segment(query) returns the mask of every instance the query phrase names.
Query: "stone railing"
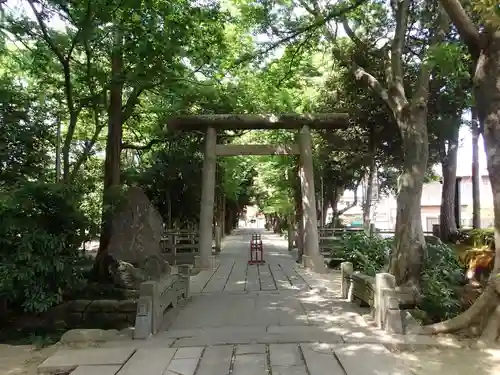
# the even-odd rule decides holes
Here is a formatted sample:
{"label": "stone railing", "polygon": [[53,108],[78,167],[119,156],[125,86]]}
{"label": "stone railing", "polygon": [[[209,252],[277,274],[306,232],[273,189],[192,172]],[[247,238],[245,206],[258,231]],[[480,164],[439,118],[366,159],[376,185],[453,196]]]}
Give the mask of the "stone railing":
{"label": "stone railing", "polygon": [[175,307],[180,299],[185,299],[189,298],[189,283],[190,267],[187,265],[178,265],[178,274],[166,274],[155,280],[143,282],[140,286],[140,295],[137,304],[137,309],[135,321],[134,339],[145,339],[159,332],[165,313],[170,307]]}
{"label": "stone railing", "polygon": [[374,277],[369,276],[353,270],[353,265],[349,262],[343,262],[341,265],[341,285],[342,297],[352,302],[356,302],[361,306],[369,306],[373,317],[378,327],[388,332],[403,334],[407,333],[410,329],[410,325],[417,324],[408,311],[416,308],[416,299],[413,291],[403,289],[396,286],[396,281],[394,276],[388,273],[379,273]]}

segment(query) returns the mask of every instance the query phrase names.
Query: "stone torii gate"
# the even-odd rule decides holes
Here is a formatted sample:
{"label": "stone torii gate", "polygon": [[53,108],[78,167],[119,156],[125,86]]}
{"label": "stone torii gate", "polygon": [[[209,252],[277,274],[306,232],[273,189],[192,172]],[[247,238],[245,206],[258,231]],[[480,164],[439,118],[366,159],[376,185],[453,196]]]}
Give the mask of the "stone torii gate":
{"label": "stone torii gate", "polygon": [[[304,247],[303,262],[304,266],[318,272],[325,272],[324,258],[320,255],[312,153],[312,142],[310,129],[325,129],[344,128],[349,125],[348,113],[327,113],[302,115],[296,114],[266,115],[246,115],[232,114],[185,116],[172,117],[168,122],[168,129],[175,131],[205,131],[204,163],[202,177],[202,189],[199,232],[199,267],[203,269],[212,268],[214,264],[212,253],[212,228],[214,216],[214,196],[216,181],[216,156],[257,155],[289,155],[300,154],[300,160],[299,175],[301,184],[302,206],[302,225],[304,236],[303,241]],[[298,144],[285,147],[279,146],[257,144],[251,145],[217,144],[217,130],[243,130],[260,129],[264,130],[279,129],[299,129]]]}

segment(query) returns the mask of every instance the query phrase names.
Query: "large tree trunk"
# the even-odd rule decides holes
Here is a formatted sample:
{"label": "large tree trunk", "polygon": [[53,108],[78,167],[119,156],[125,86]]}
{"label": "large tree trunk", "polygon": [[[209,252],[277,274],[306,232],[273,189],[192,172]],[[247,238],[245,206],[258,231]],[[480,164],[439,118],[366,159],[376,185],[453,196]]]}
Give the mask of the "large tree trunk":
{"label": "large tree trunk", "polygon": [[487,165],[490,178],[493,196],[494,212],[495,217],[494,221],[496,253],[494,266],[487,285],[483,293],[467,311],[447,321],[423,327],[421,333],[432,334],[454,332],[476,325],[482,330],[480,341],[488,344],[498,339],[500,324],[500,279],[498,275],[500,271],[500,137],[500,30],[489,30],[489,33],[485,34],[484,47],[479,58],[474,78],[476,99],[479,122],[485,126],[483,134],[487,159]]}
{"label": "large tree trunk", "polygon": [[394,245],[390,261],[390,271],[395,277],[398,285],[407,285],[419,290],[421,270],[425,252],[425,242],[421,219],[421,198],[428,157],[428,140],[425,108],[418,107],[408,113],[397,118],[403,141],[403,153],[404,157],[402,173],[398,180],[397,216]]}
{"label": "large tree trunk", "polygon": [[123,71],[122,38],[121,33],[118,32],[115,38],[115,45],[111,55],[111,70],[110,101],[108,109],[108,134],[106,146],[106,153],[104,169],[104,182],[103,199],[102,224],[99,249],[96,259],[96,266],[99,277],[103,277],[106,272],[105,261],[106,257],[104,255],[108,246],[111,235],[111,224],[113,210],[117,196],[117,189],[120,185],[120,162],[122,135],[122,117]]}
{"label": "large tree trunk", "polygon": [[480,124],[484,124],[484,129],[483,136],[487,161],[487,166],[493,194],[494,214],[494,221],[496,252],[496,256],[493,277],[500,269],[500,157],[500,28],[495,31],[489,29],[490,35],[486,49],[480,57],[478,63],[475,76],[475,91],[479,122]]}
{"label": "large tree trunk", "polygon": [[453,125],[453,133],[448,140],[448,150],[443,150],[444,156],[441,161],[442,165],[442,173],[443,177],[442,186],[442,197],[440,211],[440,236],[443,241],[447,242],[452,241],[456,234],[457,228],[455,217],[455,203],[456,182],[457,156],[459,136],[459,127]]}
{"label": "large tree trunk", "polygon": [[481,228],[480,209],[480,182],[479,159],[479,150],[478,143],[480,131],[480,128],[477,117],[477,111],[474,106],[472,109],[472,122],[471,126],[472,138],[472,171],[471,175],[472,179],[472,228]]}

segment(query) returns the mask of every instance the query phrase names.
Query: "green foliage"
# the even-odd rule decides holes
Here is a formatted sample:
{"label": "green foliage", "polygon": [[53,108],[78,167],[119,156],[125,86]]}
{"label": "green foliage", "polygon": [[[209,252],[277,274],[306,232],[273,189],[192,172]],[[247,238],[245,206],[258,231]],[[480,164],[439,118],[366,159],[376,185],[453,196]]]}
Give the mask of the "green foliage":
{"label": "green foliage", "polygon": [[385,239],[379,236],[369,236],[363,231],[345,234],[342,238],[339,249],[332,255],[353,263],[354,270],[373,276],[380,271],[386,262],[391,246],[391,239]]}
{"label": "green foliage", "polygon": [[460,230],[459,234],[460,238],[460,242],[466,245],[471,246],[475,248],[479,248],[485,246],[490,246],[490,247],[494,245],[494,228],[476,228],[478,229]]}
{"label": "green foliage", "polygon": [[[422,290],[423,298],[418,308],[424,312],[424,319],[428,322],[433,322],[452,317],[458,314],[461,309],[457,288],[464,279],[464,271],[454,251],[445,244],[427,244],[427,255],[422,274]],[[373,276],[382,270],[388,259],[392,244],[392,239],[384,239],[376,235],[371,237],[362,232],[345,234],[338,246],[332,252],[332,257],[340,258],[353,263],[354,270]]]}
{"label": "green foliage", "polygon": [[186,135],[171,142],[167,142],[164,147],[151,153],[150,157],[151,161],[140,168],[132,168],[126,171],[123,181],[129,185],[136,184],[143,188],[148,196],[159,211],[166,223],[173,218],[181,223],[196,222],[199,215],[199,205],[201,194],[201,176],[203,160],[200,148],[202,141],[199,136]]}
{"label": "green foliage", "polygon": [[2,261],[0,265],[0,296],[8,301],[13,307],[20,307],[26,311],[41,312],[60,302],[64,292],[80,287],[83,280],[80,272],[75,265],[81,258],[82,254],[79,248],[82,242],[87,222],[79,207],[78,192],[61,185],[33,182],[28,182],[21,186],[0,195],[0,249]]}
{"label": "green foliage", "polygon": [[45,168],[50,160],[48,153],[51,149],[51,143],[52,137],[51,130],[42,117],[43,108],[36,101],[36,97],[27,92],[19,85],[14,84],[11,79],[0,75],[0,188],[10,186],[28,179],[45,179],[49,176]]}
{"label": "green foliage", "polygon": [[445,244],[427,244],[427,255],[425,264],[423,268],[422,283],[423,298],[419,306],[421,310],[425,311],[427,321],[436,322],[441,320],[450,318],[458,314],[461,310],[461,306],[457,289],[464,277],[464,271],[453,249]]}

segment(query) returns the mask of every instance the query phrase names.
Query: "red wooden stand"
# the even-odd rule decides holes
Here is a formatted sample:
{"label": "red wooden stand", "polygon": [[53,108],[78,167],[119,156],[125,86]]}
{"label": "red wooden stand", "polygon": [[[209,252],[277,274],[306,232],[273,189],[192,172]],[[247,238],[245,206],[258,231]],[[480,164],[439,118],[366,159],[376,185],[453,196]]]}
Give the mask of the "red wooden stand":
{"label": "red wooden stand", "polygon": [[265,261],[263,259],[263,248],[262,244],[261,235],[256,233],[254,233],[250,242],[250,259],[247,264],[265,264]]}

